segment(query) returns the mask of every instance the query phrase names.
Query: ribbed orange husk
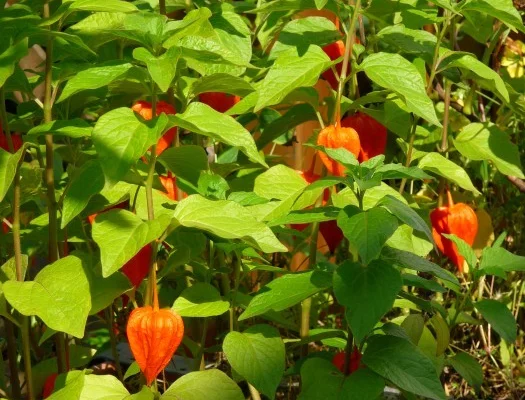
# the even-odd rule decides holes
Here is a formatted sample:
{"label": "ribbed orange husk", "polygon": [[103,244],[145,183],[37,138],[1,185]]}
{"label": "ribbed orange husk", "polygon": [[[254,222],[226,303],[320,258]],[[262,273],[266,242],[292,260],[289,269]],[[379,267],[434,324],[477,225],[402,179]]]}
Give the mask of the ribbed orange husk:
{"label": "ribbed orange husk", "polygon": [[[329,148],[344,148],[354,154],[356,158],[359,156],[360,150],[360,143],[359,136],[354,129],[330,125],[322,130],[319,134],[317,144]],[[344,176],[345,167],[341,164],[333,160],[324,152],[320,152],[319,155],[327,169],[330,173],[336,176]]]}
{"label": "ribbed orange husk", "polygon": [[451,260],[458,268],[460,272],[463,272],[463,267],[464,259],[459,253],[456,245],[450,240],[442,236],[442,234],[453,234],[462,239],[470,245],[473,245],[478,229],[478,222],[477,217],[474,211],[469,205],[462,203],[458,203],[454,205],[445,207],[440,207],[432,211],[430,215],[433,237],[439,250]]}
{"label": "ribbed orange husk", "polygon": [[384,154],[387,142],[387,129],[373,118],[366,114],[358,112],[352,116],[344,118],[341,122],[341,126],[352,128],[358,132],[361,148],[358,160],[362,162],[381,154]]}
{"label": "ribbed orange husk", "polygon": [[[340,41],[335,42],[323,47],[323,51],[327,54],[332,61],[337,59],[343,56],[345,52],[345,45],[343,41],[339,40]],[[333,90],[337,90],[339,82],[334,73],[331,67],[322,73],[322,78],[328,81]],[[339,76],[342,70],[342,61],[335,66],[335,68]]]}
{"label": "ribbed orange husk", "polygon": [[170,171],[167,176],[159,176],[159,179],[165,190],[168,196],[171,200],[177,200],[177,192],[176,179],[172,174]]}
{"label": "ribbed orange husk", "polygon": [[[362,367],[361,362],[362,355],[359,350],[355,345],[353,351],[350,357],[349,370],[349,374],[350,374],[356,371],[361,367]],[[346,355],[345,352],[340,352],[335,354],[332,360],[332,364],[338,368],[344,374],[344,364]]]}
{"label": "ribbed orange husk", "polygon": [[[156,151],[157,155],[159,155],[171,145],[175,138],[177,133],[177,128],[172,128],[165,133],[158,141]],[[141,115],[144,119],[148,120],[152,120],[152,106],[150,102],[144,101],[138,101],[130,108],[134,111]],[[156,105],[156,114],[158,117],[161,113],[170,114],[176,114],[175,108],[170,104],[163,101],[159,101]]]}
{"label": "ribbed orange husk", "polygon": [[199,95],[199,99],[202,103],[206,104],[215,110],[219,112],[223,113],[227,111],[240,101],[240,96],[231,95],[226,93],[218,92],[207,92]]}
{"label": "ribbed orange husk", "polygon": [[127,336],[133,355],[144,375],[149,386],[152,383],[160,372],[164,369],[171,359],[181,342],[184,332],[184,327],[182,318],[172,310],[168,309],[155,309],[149,306],[134,309],[130,315],[127,326]]}

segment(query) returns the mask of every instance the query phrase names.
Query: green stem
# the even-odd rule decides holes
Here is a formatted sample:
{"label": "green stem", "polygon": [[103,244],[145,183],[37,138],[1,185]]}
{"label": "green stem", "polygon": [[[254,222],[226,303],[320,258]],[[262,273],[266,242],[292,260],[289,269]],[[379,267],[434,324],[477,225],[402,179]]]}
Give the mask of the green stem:
{"label": "green stem", "polygon": [[354,42],[355,44],[355,31],[361,6],[361,0],[356,0],[355,6],[346,40],[344,57],[341,72],[339,79],[336,102],[336,124],[339,125],[341,116],[340,110],[342,94],[344,87],[344,83],[346,79],[350,57],[352,53]]}
{"label": "green stem", "polygon": [[248,383],[250,394],[252,400],[261,400],[260,394],[259,393],[257,389],[250,384]]}
{"label": "green stem", "polygon": [[119,354],[117,348],[117,339],[114,330],[114,322],[113,307],[112,303],[105,311],[107,323],[108,323],[108,328],[110,336],[112,355],[115,363],[117,375],[120,381],[123,381],[123,376],[122,369],[120,363]]}
{"label": "green stem", "polygon": [[161,15],[166,15],[166,0],[159,0],[159,11]]}
{"label": "green stem", "polygon": [[434,78],[435,78],[440,61],[439,53],[442,41],[448,29],[449,24],[454,17],[454,16],[447,18],[444,22],[440,32],[438,36],[435,49],[434,48],[433,62],[431,67],[429,80],[427,84],[427,89],[426,87],[427,94],[430,94],[432,90]]}
{"label": "green stem", "polygon": [[29,400],[34,400],[35,397],[32,374],[31,356],[30,347],[30,339],[29,335],[30,323],[29,317],[24,316],[23,319],[21,331],[22,331],[22,336],[23,354],[26,383],[26,388]]}
{"label": "green stem", "polygon": [[450,323],[450,328],[453,329],[456,323],[458,317],[462,309],[464,308],[467,301],[470,297],[471,296],[475,286],[475,282],[472,282],[471,285],[468,290],[461,302],[460,306],[455,310],[455,313]]}
{"label": "green stem", "polygon": [[6,318],[4,318],[4,323],[6,332],[8,360],[10,373],[10,378],[11,394],[14,399],[18,399],[22,398],[19,377],[18,365],[17,360],[17,345],[14,328],[14,324]]}
{"label": "green stem", "polygon": [[349,374],[350,372],[350,365],[351,357],[353,350],[354,342],[352,333],[350,327],[348,327],[348,333],[347,344],[345,350],[345,356],[343,372],[345,376]]}
{"label": "green stem", "polygon": [[[417,118],[413,115],[414,120],[413,121],[412,129],[411,130],[409,142],[405,164],[405,167],[409,167],[412,160],[413,149],[414,145],[415,138],[415,134],[417,127],[418,122],[418,118]],[[399,192],[402,196],[407,182],[407,178],[403,178],[400,187]]]}
{"label": "green stem", "polygon": [[204,370],[205,365],[203,356],[205,347],[207,334],[208,324],[208,318],[204,318],[202,329],[201,340],[200,338],[199,348],[194,360],[194,371],[200,370]]}
{"label": "green stem", "polygon": [[444,153],[448,148],[448,136],[449,118],[450,102],[451,94],[452,82],[447,80],[445,86],[444,112],[442,138],[441,147],[440,151]]}

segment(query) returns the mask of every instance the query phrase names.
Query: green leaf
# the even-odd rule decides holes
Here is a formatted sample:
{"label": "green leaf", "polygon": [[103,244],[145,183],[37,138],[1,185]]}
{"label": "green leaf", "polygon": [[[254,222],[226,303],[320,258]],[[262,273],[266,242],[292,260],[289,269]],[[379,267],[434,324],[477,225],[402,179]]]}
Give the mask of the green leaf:
{"label": "green leaf", "polygon": [[8,46],[4,52],[0,54],[0,87],[4,86],[6,81],[14,72],[16,63],[28,53],[28,39],[24,38],[15,44]]}
{"label": "green leaf", "polygon": [[133,49],[133,57],[137,60],[141,61],[146,64],[149,73],[154,82],[156,83],[162,92],[166,92],[170,86],[175,76],[178,61],[181,56],[181,49],[176,47],[172,47],[159,57],[153,56],[146,48],[141,47]]}
{"label": "green leaf", "polygon": [[162,400],[200,400],[204,399],[209,400],[244,400],[244,396],[238,385],[233,381],[222,371],[215,369],[205,371],[191,372],[177,379],[160,398]]}
{"label": "green leaf", "polygon": [[107,63],[99,66],[86,69],[79,72],[68,81],[57,101],[58,104],[73,95],[84,90],[97,89],[108,85],[122,76],[130,70],[134,66],[130,63],[120,61],[116,62]]}
{"label": "green leaf", "polygon": [[438,66],[442,71],[450,68],[457,67],[465,71],[467,76],[474,75],[478,78],[477,82],[483,87],[485,87],[499,95],[505,102],[509,103],[509,94],[504,82],[498,73],[477,59],[475,55],[452,52],[446,50],[442,52],[442,57],[446,57],[444,61]]}
{"label": "green leaf", "polygon": [[456,184],[462,188],[471,191],[476,194],[480,193],[474,186],[470,178],[463,168],[438,153],[432,152],[434,153],[429,153],[420,159],[418,167],[422,169],[436,174],[443,177]]}
{"label": "green leaf", "polygon": [[525,271],[525,257],[516,255],[500,247],[486,247],[483,251],[479,269],[486,273],[490,273],[495,270],[501,270],[509,272],[513,271],[520,272]]}
{"label": "green leaf", "polygon": [[298,397],[299,400],[317,400],[321,399],[330,400],[376,400],[383,394],[385,383],[383,379],[369,369],[360,369],[345,377],[330,361],[320,357],[311,357],[304,362],[301,366],[301,375],[302,389]]}
{"label": "green leaf", "polygon": [[525,29],[520,15],[513,4],[512,0],[470,0],[472,1],[467,1],[461,9],[461,11],[473,10],[482,12],[497,18],[511,28],[520,30],[521,32],[525,32]]}
{"label": "green leaf", "polygon": [[172,21],[168,22],[170,37],[163,42],[163,47],[169,48],[178,44],[181,38],[192,35],[205,36],[211,36],[213,28],[209,22],[209,19],[212,15],[210,9],[205,7],[200,7],[200,8],[189,11],[182,20]]}
{"label": "green leaf", "polygon": [[426,174],[425,172],[420,169],[416,167],[406,167],[400,164],[386,164],[376,169],[375,173],[380,174],[383,180],[392,179],[402,179],[402,178],[423,180],[428,179],[434,179],[431,175]]}
{"label": "green leaf", "polygon": [[97,160],[91,160],[86,163],[76,171],[74,175],[70,177],[70,184],[66,190],[63,202],[61,224],[61,229],[68,225],[72,219],[81,213],[87,205],[92,196],[100,192],[104,187],[105,181],[101,165]]}
{"label": "green leaf", "polygon": [[277,104],[296,88],[314,86],[318,80],[320,75],[326,68],[329,64],[330,60],[320,47],[312,45],[303,53],[294,48],[285,51],[280,54],[264,79],[259,90],[259,97],[254,111],[258,111],[266,107]]}
{"label": "green leaf", "polygon": [[180,147],[171,147],[165,150],[157,160],[160,162],[177,177],[184,179],[195,185],[197,185],[201,171],[206,171],[208,168],[208,159],[205,151],[201,146],[189,145],[185,145]]}
{"label": "green leaf", "polygon": [[254,193],[257,195],[270,200],[275,199],[280,200],[284,200],[293,195],[298,191],[306,188],[308,184],[297,171],[282,164],[277,164],[256,177],[254,184]]}
{"label": "green leaf", "polygon": [[129,395],[129,393],[121,382],[115,377],[111,375],[100,375],[90,374],[84,376],[84,383],[79,400],[93,400],[97,399],[112,400],[122,400]]}
{"label": "green leaf", "polygon": [[447,323],[439,313],[435,313],[430,320],[434,330],[436,341],[436,351],[435,356],[439,357],[443,355],[447,349],[450,343],[450,329]]}
{"label": "green leaf", "polygon": [[386,195],[383,199],[379,201],[378,205],[384,206],[386,208],[394,215],[400,220],[408,225],[414,229],[424,233],[431,242],[433,242],[432,231],[431,233],[430,229],[423,219],[410,207],[396,198],[390,195]]}
{"label": "green leaf", "polygon": [[159,117],[151,121],[144,121],[135,113],[131,109],[123,107],[112,110],[100,117],[95,126],[92,136],[95,147],[99,156],[106,180],[108,184],[115,184],[124,177],[134,163],[147,151],[149,147],[156,143],[164,130],[168,118],[163,114]]}
{"label": "green leaf", "polygon": [[347,307],[346,317],[354,335],[359,343],[371,331],[384,314],[392,308],[395,299],[402,286],[402,281],[400,273],[385,261],[375,260],[365,267],[358,263],[345,262],[339,266],[334,275],[334,292],[339,303]]}
{"label": "green leaf", "polygon": [[298,211],[294,211],[283,217],[273,220],[268,224],[270,227],[279,225],[290,224],[300,224],[316,222],[323,222],[332,220],[336,219],[339,214],[340,210],[339,208],[327,206],[311,209]]}
{"label": "green leaf", "polygon": [[287,23],[283,30],[279,34],[277,41],[273,46],[270,52],[269,59],[276,59],[280,54],[292,48],[297,48],[301,53],[307,50],[310,45],[316,45],[321,47],[335,42],[342,37],[332,21],[324,17],[316,17],[312,16],[298,19],[293,19]]}
{"label": "green leaf", "polygon": [[302,273],[287,274],[275,279],[266,285],[255,295],[246,309],[239,317],[239,321],[262,314],[270,310],[281,311],[291,307],[314,294],[331,287],[332,283],[332,278],[330,274],[322,271],[310,271]]}
{"label": "green leaf", "polygon": [[465,259],[467,263],[471,268],[475,268],[477,265],[477,258],[474,251],[471,246],[462,239],[453,234],[441,234],[445,237],[455,243],[459,252]]}
{"label": "green leaf", "polygon": [[116,273],[106,278],[102,277],[99,271],[100,268],[97,265],[97,271],[90,276],[90,284],[91,306],[90,315],[94,315],[108,307],[118,297],[132,288],[131,283],[125,275],[120,273]]}
{"label": "green leaf", "polygon": [[365,265],[379,256],[383,247],[387,240],[391,237],[398,227],[398,222],[396,218],[386,210],[382,208],[372,208],[366,211],[361,212],[354,206],[348,206],[341,211],[336,222],[343,232],[345,236],[350,242],[350,246],[357,249],[359,255],[362,261]]}
{"label": "green leaf", "polygon": [[98,0],[74,0],[68,9],[73,10],[99,12],[133,12],[138,10],[136,6],[131,3],[119,0],[106,0],[102,1]]}
{"label": "green leaf", "polygon": [[254,246],[267,253],[288,251],[286,247],[280,243],[271,230],[264,224],[256,220],[250,211],[235,202],[226,200],[220,200],[216,201],[208,200],[198,195],[192,195],[180,202],[177,206],[173,217],[177,219],[180,225],[187,227],[200,229],[226,239],[240,239],[252,246]]}
{"label": "green leaf", "polygon": [[220,293],[215,287],[207,283],[197,283],[185,289],[176,300],[173,305],[172,309],[178,313],[183,317],[208,317],[221,315],[229,309],[230,305],[228,301],[222,300]]}
{"label": "green leaf", "polygon": [[454,138],[454,144],[457,150],[464,156],[472,160],[490,160],[502,174],[525,178],[522,169],[519,150],[517,146],[511,141],[509,136],[495,125],[478,123],[471,123],[462,129],[460,133]]}
{"label": "green leaf", "polygon": [[46,399],[50,400],[57,400],[76,399],[80,399],[81,394],[84,386],[85,376],[85,371],[71,371],[66,374],[62,374],[57,377],[55,384],[54,392]]}
{"label": "green leaf", "polygon": [[506,305],[498,301],[489,299],[485,299],[474,303],[474,306],[480,313],[483,317],[501,337],[504,340],[508,343],[512,343],[516,341],[517,336],[516,321],[513,315]]}
{"label": "green leaf", "polygon": [[270,398],[274,398],[278,387],[285,369],[285,347],[278,330],[268,325],[254,325],[241,333],[233,331],[226,335],[223,344],[223,349],[230,364],[235,371],[243,377],[258,390]]}
{"label": "green leaf", "polygon": [[423,354],[420,349],[407,340],[393,336],[375,336],[369,340],[367,349],[363,357],[362,362],[369,368],[402,389],[421,396],[437,400],[445,400],[446,396],[438,377],[433,362]]}
{"label": "green leaf", "polygon": [[[425,321],[423,317],[420,313],[415,314],[409,314],[403,321],[399,327],[407,333],[405,333],[413,344],[417,346],[420,340],[424,330],[425,326]],[[404,338],[404,336],[400,335],[393,335],[399,337]],[[389,334],[387,330],[382,329],[386,332],[385,333]]]}
{"label": "green leaf", "polygon": [[247,81],[241,78],[223,73],[218,73],[212,75],[201,77],[192,84],[190,92],[192,96],[196,96],[199,94],[209,92],[217,92],[226,93],[243,97],[251,93],[255,90]]}
{"label": "green leaf", "polygon": [[391,90],[398,94],[404,101],[410,111],[438,127],[442,127],[436,115],[433,103],[427,95],[423,79],[414,65],[401,56],[397,54],[384,53],[380,52],[367,56],[359,67],[359,71],[364,71],[370,79],[380,86]]}
{"label": "green leaf", "polygon": [[87,137],[91,135],[93,127],[83,119],[72,119],[70,120],[58,120],[36,126],[28,131],[28,135],[41,135],[50,134],[70,137],[75,138]]}
{"label": "green leaf", "polygon": [[171,123],[182,128],[214,139],[240,149],[251,160],[266,166],[263,156],[258,151],[252,136],[243,126],[230,116],[218,112],[207,105],[202,103],[194,102],[189,105],[184,113],[168,116]]}
{"label": "green leaf", "polygon": [[4,200],[4,198],[8,191],[15,176],[18,164],[25,150],[24,146],[14,154],[12,154],[0,148],[0,202]]}
{"label": "green leaf", "polygon": [[431,262],[410,252],[405,251],[392,248],[387,246],[383,248],[381,256],[382,259],[393,261],[401,267],[423,272],[427,272],[443,280],[459,285],[458,279],[451,273]]}
{"label": "green leaf", "polygon": [[147,244],[159,237],[171,222],[169,219],[163,218],[156,220],[144,222],[136,215],[126,210],[115,209],[103,213],[97,216],[93,224],[92,235],[94,240],[100,248],[101,254],[102,273],[104,277],[108,277],[118,270]]}
{"label": "green leaf", "polygon": [[11,281],[4,283],[3,288],[6,298],[12,306],[24,315],[35,315],[40,318],[52,329],[70,334],[81,339],[84,335],[84,331],[91,305],[89,274],[90,264],[88,256],[78,253],[63,258],[47,266],[37,274],[34,281],[19,282]]}
{"label": "green leaf", "polygon": [[475,358],[466,353],[462,352],[457,353],[447,361],[478,393],[481,389],[481,386],[483,382],[483,372],[482,367]]}

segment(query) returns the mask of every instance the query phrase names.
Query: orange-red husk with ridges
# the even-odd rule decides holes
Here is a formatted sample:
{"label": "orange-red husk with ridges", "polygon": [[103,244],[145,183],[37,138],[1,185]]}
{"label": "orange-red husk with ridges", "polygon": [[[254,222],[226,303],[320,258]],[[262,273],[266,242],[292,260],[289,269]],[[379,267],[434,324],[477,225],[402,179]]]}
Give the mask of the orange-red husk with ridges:
{"label": "orange-red husk with ridges", "polygon": [[49,375],[46,380],[43,387],[42,394],[42,398],[45,399],[49,397],[53,392],[56,381],[58,374],[56,373],[52,373],[54,374]]}
{"label": "orange-red husk with ridges", "polygon": [[[126,200],[122,202],[112,206],[102,211],[101,212],[101,213],[104,212],[114,209],[128,209],[129,207],[129,200]],[[89,215],[87,218],[89,223],[92,224],[99,213],[94,213],[96,214]]]}
{"label": "orange-red husk with ridges", "polygon": [[[176,183],[176,177],[170,172],[168,172],[167,176],[159,176],[159,179],[164,188],[167,195],[171,200],[178,201],[178,189]],[[185,198],[188,196],[187,193],[183,192],[181,197]]]}
{"label": "orange-red husk with ridges", "polygon": [[330,253],[333,254],[337,248],[344,238],[344,234],[337,224],[337,220],[332,220],[326,221],[320,223],[319,227],[319,231],[325,240],[328,246]]}
{"label": "orange-red husk with ridges", "polygon": [[[349,370],[349,374],[353,373],[361,367],[362,367],[361,362],[362,355],[359,350],[355,345],[353,351],[350,357]],[[338,368],[344,374],[344,365],[346,356],[345,352],[340,352],[335,354],[332,360],[332,364]]]}
{"label": "orange-red husk with ridges", "polygon": [[136,289],[138,287],[148,274],[153,251],[152,244],[147,244],[121,268],[121,272],[124,273]]}
{"label": "orange-red husk with ridges", "polygon": [[[323,47],[323,51],[327,54],[332,61],[344,56],[345,50],[345,45],[343,41],[339,40],[340,41],[335,42]],[[330,68],[322,73],[322,78],[328,81],[333,90],[338,90],[338,80],[333,72],[332,68]],[[342,61],[335,66],[335,68],[339,76],[342,70]]]}
{"label": "orange-red husk with ridges", "polygon": [[387,143],[387,129],[373,118],[366,114],[359,112],[351,116],[344,118],[341,122],[341,126],[353,128],[359,135],[361,149],[359,155],[358,160],[362,162],[381,154],[384,154]]}
{"label": "orange-red husk with ridges", "polygon": [[223,113],[227,111],[240,101],[240,97],[238,96],[220,92],[207,92],[199,95],[199,99],[202,103],[206,104],[215,110],[219,112]]}
{"label": "orange-red husk with ridges", "polygon": [[126,331],[131,350],[137,363],[145,376],[147,384],[150,385],[161,371],[167,366],[182,340],[184,333],[184,327],[182,317],[170,309],[159,309],[156,284],[155,281],[153,292],[153,307],[147,306],[134,309],[131,313],[128,320]]}
{"label": "orange-red husk with ridges", "polygon": [[[13,144],[14,152],[16,152],[22,147],[23,143],[22,137],[18,134],[14,133],[11,133],[11,137]],[[9,152],[9,146],[7,136],[3,131],[2,126],[0,121],[0,148],[1,148],[6,151]]]}
{"label": "orange-red husk with ridges", "polygon": [[[169,130],[158,140],[156,150],[156,154],[159,155],[165,150],[172,144],[176,137],[177,132],[177,128],[173,128]],[[130,108],[136,112],[140,115],[146,120],[152,120],[152,104],[146,101],[138,101]],[[156,105],[156,117],[163,113],[168,114],[176,114],[175,108],[170,104],[163,101],[158,101]]]}
{"label": "orange-red husk with ridges", "polygon": [[446,256],[457,266],[460,272],[463,272],[464,258],[460,255],[456,245],[450,240],[441,235],[444,234],[453,234],[462,239],[471,246],[474,242],[478,229],[478,222],[477,217],[474,211],[469,205],[462,203],[453,204],[451,197],[449,193],[449,206],[439,207],[431,212],[430,217],[433,237],[439,250]]}
{"label": "orange-red husk with ridges", "polygon": [[[344,148],[351,152],[357,159],[360,152],[360,143],[359,136],[353,128],[348,128],[331,125],[321,130],[317,140],[317,144],[325,147],[326,148]],[[319,156],[329,172],[333,175],[338,176],[344,176],[345,167],[341,164],[333,160],[324,152],[319,152]]]}

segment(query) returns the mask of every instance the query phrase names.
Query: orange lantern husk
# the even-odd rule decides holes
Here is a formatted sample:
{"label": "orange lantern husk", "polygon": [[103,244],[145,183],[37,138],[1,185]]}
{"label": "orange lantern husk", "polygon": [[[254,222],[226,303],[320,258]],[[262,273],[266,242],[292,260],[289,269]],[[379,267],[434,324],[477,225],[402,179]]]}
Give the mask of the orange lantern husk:
{"label": "orange lantern husk", "polygon": [[471,246],[474,242],[478,229],[478,222],[477,217],[474,211],[469,205],[462,203],[454,204],[449,191],[448,194],[448,206],[440,207],[433,210],[430,215],[433,237],[439,250],[450,259],[453,264],[456,265],[459,271],[463,272],[464,259],[460,254],[455,243],[441,235],[444,234],[453,234],[462,239]]}
{"label": "orange lantern husk", "polygon": [[159,309],[158,299],[155,274],[153,274],[153,307],[149,306],[141,307],[134,309],[131,313],[128,320],[126,332],[130,347],[135,359],[146,379],[147,385],[151,385],[161,371],[167,366],[181,342],[184,334],[184,326],[182,318],[177,313],[170,309]]}
{"label": "orange lantern husk", "polygon": [[[352,153],[357,159],[359,155],[361,147],[358,133],[352,128],[348,128],[331,125],[321,130],[317,140],[317,144],[325,147],[326,148],[344,148]],[[320,151],[319,155],[322,161],[330,173],[336,176],[344,176],[345,167],[336,161],[331,159],[326,153]]]}
{"label": "orange lantern husk", "polygon": [[[156,154],[159,155],[164,151],[172,144],[176,137],[177,132],[177,128],[171,128],[158,140],[156,150]],[[146,120],[152,120],[152,104],[146,101],[138,101],[130,108],[135,112],[142,116]],[[175,108],[170,104],[163,101],[158,101],[156,104],[156,117],[163,113],[168,115],[172,114],[176,114]]]}
{"label": "orange lantern husk", "polygon": [[240,101],[240,97],[238,96],[220,92],[207,92],[199,95],[199,99],[202,103],[206,104],[215,110],[219,112],[223,113],[227,111]]}
{"label": "orange lantern husk", "polygon": [[[364,367],[361,363],[362,354],[356,346],[354,346],[352,353],[350,356],[350,360],[348,374],[350,374],[356,371],[361,367]],[[335,354],[332,360],[332,364],[338,368],[344,374],[344,365],[346,356],[346,352],[340,352]]]}
{"label": "orange lantern husk", "polygon": [[362,162],[381,154],[384,154],[387,143],[387,129],[373,118],[366,114],[359,112],[351,116],[344,118],[341,122],[341,126],[353,128],[359,135],[361,149],[359,155],[358,160]]}
{"label": "orange lantern husk", "polygon": [[[345,51],[345,45],[343,41],[340,40],[323,47],[323,51],[327,54],[332,61],[336,60],[344,55]],[[322,78],[328,81],[333,90],[337,90],[339,84],[338,80],[333,71],[332,68],[330,68],[322,73]],[[335,66],[335,68],[339,76],[341,75],[342,67],[342,61]]]}

